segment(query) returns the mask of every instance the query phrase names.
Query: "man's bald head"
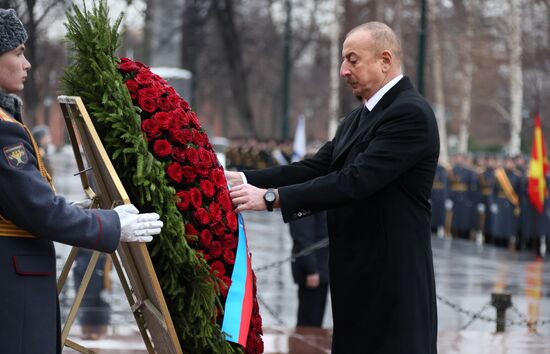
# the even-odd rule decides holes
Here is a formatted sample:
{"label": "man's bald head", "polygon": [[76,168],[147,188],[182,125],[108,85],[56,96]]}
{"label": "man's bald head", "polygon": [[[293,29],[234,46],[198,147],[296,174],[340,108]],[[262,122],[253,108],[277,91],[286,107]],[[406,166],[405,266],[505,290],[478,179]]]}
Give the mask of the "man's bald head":
{"label": "man's bald head", "polygon": [[390,27],[383,23],[374,21],[362,24],[354,28],[347,33],[346,38],[348,38],[351,34],[362,31],[368,33],[373,43],[373,47],[376,55],[385,50],[389,50],[395,59],[401,62],[402,54],[402,47],[399,39]]}

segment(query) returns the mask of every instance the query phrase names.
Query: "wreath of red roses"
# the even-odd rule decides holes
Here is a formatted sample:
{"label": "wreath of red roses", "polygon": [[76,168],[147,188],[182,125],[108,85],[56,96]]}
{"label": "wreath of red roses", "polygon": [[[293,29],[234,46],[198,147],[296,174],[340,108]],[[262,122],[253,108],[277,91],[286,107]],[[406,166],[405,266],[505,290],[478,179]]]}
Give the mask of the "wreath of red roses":
{"label": "wreath of red roses", "polygon": [[[123,74],[126,86],[135,105],[141,109],[141,129],[148,141],[149,149],[158,160],[166,162],[166,175],[171,185],[175,188],[178,199],[176,203],[185,223],[186,240],[193,249],[204,257],[210,268],[210,272],[220,280],[220,303],[224,305],[231,280],[238,238],[238,229],[237,218],[233,210],[223,169],[219,163],[206,133],[202,128],[198,118],[189,105],[164,79],[150,71],[145,64],[125,58],[120,58],[119,71]],[[253,307],[245,353],[255,354],[263,352],[262,323],[256,296],[256,279],[253,274]],[[222,319],[222,312],[220,308],[218,319],[219,324]]]}

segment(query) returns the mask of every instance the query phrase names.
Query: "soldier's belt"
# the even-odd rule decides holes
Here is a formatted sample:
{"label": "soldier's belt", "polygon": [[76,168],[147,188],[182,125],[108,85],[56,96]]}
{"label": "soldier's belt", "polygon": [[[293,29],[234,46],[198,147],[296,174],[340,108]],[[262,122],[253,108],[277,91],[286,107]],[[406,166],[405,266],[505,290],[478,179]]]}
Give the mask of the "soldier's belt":
{"label": "soldier's belt", "polygon": [[451,189],[452,191],[465,192],[469,190],[467,185],[462,183],[451,184]]}
{"label": "soldier's belt", "polygon": [[490,195],[491,193],[491,188],[483,188],[482,190],[482,194],[485,195]]}
{"label": "soldier's belt", "polygon": [[29,232],[17,226],[11,222],[7,220],[4,220],[0,221],[0,237],[10,237],[31,238],[35,238]]}
{"label": "soldier's belt", "polygon": [[433,187],[431,188],[436,189],[444,189],[444,184],[441,182],[434,182],[433,185]]}

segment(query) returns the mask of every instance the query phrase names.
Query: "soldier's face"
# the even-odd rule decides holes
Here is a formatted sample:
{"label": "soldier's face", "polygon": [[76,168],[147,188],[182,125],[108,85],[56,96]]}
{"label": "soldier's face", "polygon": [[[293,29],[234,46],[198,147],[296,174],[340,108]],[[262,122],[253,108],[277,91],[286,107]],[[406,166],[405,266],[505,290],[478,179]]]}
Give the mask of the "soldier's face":
{"label": "soldier's face", "polygon": [[24,55],[25,45],[20,45],[20,46],[8,52],[6,52],[0,55],[0,88],[8,93],[17,93],[24,89],[24,82],[27,76],[28,71],[32,65],[27,60]]}

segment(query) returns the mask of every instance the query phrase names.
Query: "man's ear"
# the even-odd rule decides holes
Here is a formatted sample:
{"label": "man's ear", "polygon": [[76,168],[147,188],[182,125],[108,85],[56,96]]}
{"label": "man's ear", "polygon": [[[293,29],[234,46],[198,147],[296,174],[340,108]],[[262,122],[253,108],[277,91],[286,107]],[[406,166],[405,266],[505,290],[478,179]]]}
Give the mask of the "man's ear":
{"label": "man's ear", "polygon": [[380,56],[382,65],[382,69],[385,73],[389,71],[393,63],[393,56],[390,50],[385,50],[381,52]]}

